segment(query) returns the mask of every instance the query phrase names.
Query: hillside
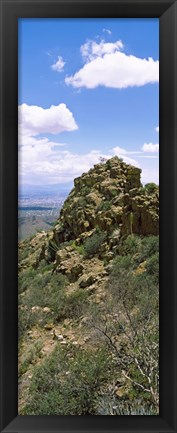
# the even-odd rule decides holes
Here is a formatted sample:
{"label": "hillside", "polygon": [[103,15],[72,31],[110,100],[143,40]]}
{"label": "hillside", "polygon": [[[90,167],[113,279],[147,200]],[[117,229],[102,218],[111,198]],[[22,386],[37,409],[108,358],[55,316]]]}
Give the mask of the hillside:
{"label": "hillside", "polygon": [[41,218],[37,217],[34,215],[30,216],[20,216],[18,219],[18,235],[19,241],[21,241],[25,239],[35,235],[38,232],[44,230],[46,231],[51,230],[54,220],[54,216],[50,217],[46,218],[47,217]]}
{"label": "hillside", "polygon": [[120,159],[116,157],[96,165],[91,170],[75,180],[73,189],[66,200],[54,229],[47,233],[43,231],[32,238],[19,243],[19,414],[52,415],[95,415],[158,414],[158,273],[159,257],[158,228],[159,194],[158,187],[152,183],[142,187],[140,180],[141,170],[126,164]]}

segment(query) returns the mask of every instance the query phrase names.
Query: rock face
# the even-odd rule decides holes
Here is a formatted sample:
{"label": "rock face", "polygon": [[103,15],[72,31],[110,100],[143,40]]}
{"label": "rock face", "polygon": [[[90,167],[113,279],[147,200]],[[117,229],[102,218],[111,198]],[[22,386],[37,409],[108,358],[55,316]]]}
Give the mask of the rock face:
{"label": "rock face", "polygon": [[109,237],[115,229],[119,229],[120,235],[128,235],[132,233],[140,235],[157,235],[159,230],[159,218],[158,214],[159,204],[158,186],[151,194],[147,194],[146,190],[142,186],[140,181],[141,169],[127,164],[117,157],[114,157],[106,162],[95,165],[89,172],[74,180],[74,187],[65,202],[60,214],[60,217],[55,227],[52,241],[57,245],[67,241],[78,239],[81,241],[96,227],[102,231],[106,231]]}

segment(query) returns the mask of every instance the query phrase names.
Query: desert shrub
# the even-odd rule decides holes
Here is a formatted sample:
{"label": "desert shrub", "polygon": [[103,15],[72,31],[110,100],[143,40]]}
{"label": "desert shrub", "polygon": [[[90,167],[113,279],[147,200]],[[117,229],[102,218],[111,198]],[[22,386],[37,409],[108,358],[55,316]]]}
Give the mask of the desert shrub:
{"label": "desert shrub", "polygon": [[144,186],[145,192],[149,195],[150,195],[157,191],[158,191],[158,186],[154,183],[148,183]]}
{"label": "desert shrub", "polygon": [[97,208],[97,211],[107,211],[111,209],[111,202],[108,200],[103,200],[99,205]]}
{"label": "desert shrub", "polygon": [[136,291],[134,285],[134,277],[132,271],[133,270],[132,265],[132,258],[130,254],[126,256],[119,256],[114,259],[111,274],[110,272],[108,283],[108,288],[114,300],[116,310],[122,309],[122,304],[128,308],[131,309],[136,302]]}
{"label": "desert shrub", "polygon": [[85,207],[87,204],[86,198],[84,197],[79,197],[78,201],[77,202],[77,206],[81,207]]}
{"label": "desert shrub", "polygon": [[36,272],[33,268],[29,268],[29,269],[24,271],[20,273],[18,281],[18,293],[20,294],[27,290],[29,287],[32,281],[36,274]]}
{"label": "desert shrub", "polygon": [[21,302],[29,308],[31,308],[36,305],[42,307],[48,306],[50,308],[55,312],[57,312],[61,301],[64,296],[64,288],[67,282],[67,278],[62,274],[58,274],[46,273],[42,274],[35,271],[33,278],[31,278],[28,288],[29,290],[25,292]]}
{"label": "desert shrub", "polygon": [[20,309],[18,313],[18,336],[19,340],[21,340],[25,334],[27,330],[28,328],[29,330],[29,324],[30,314],[31,316],[29,309],[25,308],[26,309]]}
{"label": "desert shrub", "polygon": [[91,190],[91,188],[87,186],[83,186],[85,187],[82,187],[82,194],[85,196],[89,194]]}
{"label": "desert shrub", "polygon": [[85,257],[91,257],[95,254],[99,252],[99,249],[100,247],[106,239],[106,233],[99,230],[98,230],[84,242],[84,253]]}
{"label": "desert shrub", "polygon": [[117,189],[112,189],[111,192],[111,197],[115,198],[116,197],[118,193]]}
{"label": "desert shrub", "polygon": [[30,389],[30,399],[23,411],[23,415],[93,415],[95,412],[95,401],[101,385],[110,379],[109,360],[109,355],[106,349],[99,349],[94,352],[77,349],[73,347],[62,348],[59,344],[50,356],[49,356],[43,364],[35,368]]}
{"label": "desert shrub", "polygon": [[130,271],[131,267],[132,267],[132,263],[133,263],[131,254],[128,254],[124,256],[117,256],[113,261],[113,263],[111,275],[112,276],[117,278],[118,277],[122,274],[126,275],[125,274],[126,271]]}
{"label": "desert shrub", "polygon": [[75,241],[72,241],[71,246],[72,248],[79,252],[79,254],[83,255],[84,253],[84,248],[83,244],[79,245],[76,244]]}
{"label": "desert shrub", "polygon": [[31,251],[31,250],[30,246],[25,245],[25,247],[18,250],[18,261],[20,262],[26,259],[29,255]]}
{"label": "desert shrub", "polygon": [[20,376],[25,373],[28,369],[30,364],[34,364],[32,363],[36,362],[37,358],[41,356],[41,350],[43,345],[41,340],[38,340],[29,345],[27,349],[23,354],[21,362],[19,366],[18,374]]}
{"label": "desert shrub", "polygon": [[155,283],[158,284],[159,278],[159,254],[157,251],[157,253],[151,256],[146,262],[146,267],[147,273],[153,277]]}
{"label": "desert shrub", "polygon": [[50,251],[55,253],[59,250],[59,246],[57,244],[54,240],[49,240],[49,249]]}
{"label": "desert shrub", "polygon": [[57,319],[58,321],[65,318],[72,318],[76,319],[82,315],[84,309],[87,304],[88,300],[88,294],[87,292],[82,290],[83,289],[78,289],[69,295],[65,295],[62,299],[59,307],[57,311]]}
{"label": "desert shrub", "polygon": [[158,414],[154,407],[150,404],[145,403],[142,399],[134,399],[134,401],[129,401],[129,400],[125,398],[122,400],[110,395],[104,395],[99,398],[98,401],[97,411],[97,415],[156,415]]}
{"label": "desert shrub", "polygon": [[41,260],[37,269],[39,273],[40,272],[43,273],[43,274],[51,271],[52,269],[53,271],[53,263],[50,263],[50,264],[45,261],[46,260]]}
{"label": "desert shrub", "polygon": [[[31,275],[27,283],[28,290],[24,291],[19,297],[19,311],[18,326],[19,338],[21,341],[27,330],[32,328],[37,323],[43,326],[47,323],[48,317],[42,312],[42,308],[47,307],[51,308],[52,321],[59,321],[68,318],[78,319],[82,313],[88,301],[88,293],[80,289],[68,294],[65,288],[68,282],[67,277],[59,273],[55,274],[48,272],[38,273],[38,270],[32,270],[32,275],[28,270],[27,275]],[[37,306],[41,308],[31,313],[31,308]],[[25,280],[25,271],[24,273],[24,282]]]}
{"label": "desert shrub", "polygon": [[130,254],[132,255],[138,252],[140,248],[141,242],[141,240],[139,236],[132,234],[134,235],[130,235],[125,239],[123,249],[125,254]]}
{"label": "desert shrub", "polygon": [[[159,273],[158,268],[159,258],[157,253],[149,255],[158,249],[158,238],[152,237],[139,239],[136,253],[136,244],[132,243],[130,237],[125,243],[124,255],[127,248],[129,253],[122,256],[118,256],[113,260],[112,269],[109,276],[108,287],[108,292],[112,298],[112,308],[111,312],[112,320],[110,317],[110,310],[107,303],[102,314],[99,312],[92,318],[93,328],[96,323],[96,328],[104,339],[124,373],[130,388],[128,392],[128,399],[133,401],[140,398],[140,406],[155,412],[156,414],[158,410],[158,345],[159,335],[158,331],[159,327],[158,310],[159,303],[158,282]],[[120,334],[122,338],[121,346],[116,344],[117,338]],[[136,407],[132,410],[132,414],[139,414]],[[115,410],[113,414],[120,414]],[[128,412],[123,409],[125,414]]]}
{"label": "desert shrub", "polygon": [[145,236],[147,237],[143,237],[141,241],[141,247],[139,251],[139,255],[138,260],[140,262],[147,259],[158,252],[159,250],[159,236]]}

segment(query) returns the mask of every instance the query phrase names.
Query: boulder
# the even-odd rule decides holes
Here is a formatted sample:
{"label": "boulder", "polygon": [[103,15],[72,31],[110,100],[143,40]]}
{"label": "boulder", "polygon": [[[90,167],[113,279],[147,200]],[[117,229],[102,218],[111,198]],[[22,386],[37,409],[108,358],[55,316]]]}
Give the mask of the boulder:
{"label": "boulder", "polygon": [[96,276],[94,274],[90,273],[91,274],[84,274],[80,280],[79,282],[79,286],[82,288],[84,288],[88,287],[93,284],[96,280]]}

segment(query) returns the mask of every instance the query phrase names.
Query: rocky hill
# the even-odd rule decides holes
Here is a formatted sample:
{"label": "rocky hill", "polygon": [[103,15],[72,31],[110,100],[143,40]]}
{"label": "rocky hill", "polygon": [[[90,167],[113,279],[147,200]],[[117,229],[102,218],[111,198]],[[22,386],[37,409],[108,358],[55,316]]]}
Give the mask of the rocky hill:
{"label": "rocky hill", "polygon": [[[116,156],[107,161],[96,165],[74,181],[74,187],[65,202],[56,225],[51,232],[41,232],[34,237],[19,244],[19,392],[19,408],[21,414],[111,414],[158,414],[157,358],[158,346],[158,229],[159,193],[157,185],[149,184],[143,187],[140,180],[141,169],[126,164]],[[42,402],[37,398],[40,387],[39,376],[46,380],[46,391],[42,391]],[[77,401],[74,388],[82,390],[83,401]],[[63,360],[62,371],[58,371],[58,359]],[[48,380],[49,376],[58,375],[58,386],[54,379]],[[147,361],[149,351],[153,354],[151,361]],[[68,355],[72,359],[65,364],[64,360]],[[62,390],[56,395],[56,388],[60,385]],[[137,409],[140,400],[141,413]],[[95,367],[94,373],[91,367],[92,362]],[[91,375],[94,381],[98,385],[93,385]],[[69,384],[73,385],[73,389],[68,388]]]}
{"label": "rocky hill", "polygon": [[[57,244],[65,241],[76,238],[97,227],[101,230],[105,230],[110,234],[115,228],[119,227],[120,231],[120,235],[133,233],[141,235],[158,234],[158,187],[152,196],[146,195],[146,190],[141,187],[140,177],[141,173],[140,169],[126,164],[116,156],[105,163],[95,165],[89,172],[74,180],[74,188],[69,195],[61,211],[60,218],[54,232],[54,238]],[[133,216],[131,228],[131,212]]]}

